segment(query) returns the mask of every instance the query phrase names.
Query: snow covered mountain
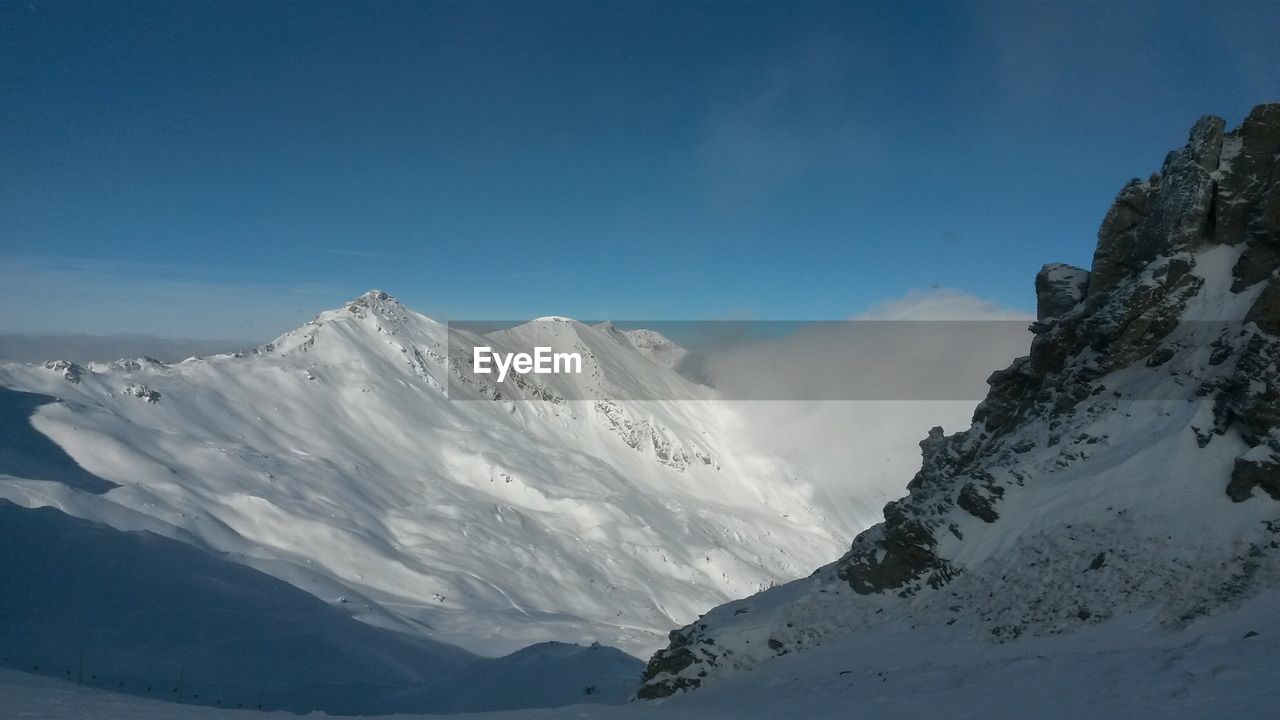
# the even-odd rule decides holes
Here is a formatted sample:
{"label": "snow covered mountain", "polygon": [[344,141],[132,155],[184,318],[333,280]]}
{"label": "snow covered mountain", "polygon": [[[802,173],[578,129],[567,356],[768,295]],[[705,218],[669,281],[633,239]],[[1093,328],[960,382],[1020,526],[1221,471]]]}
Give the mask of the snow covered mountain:
{"label": "snow covered mountain", "polygon": [[[883,522],[858,535],[847,554],[806,578],[720,607],[671,634],[671,644],[650,660],[640,697],[653,698],[734,682],[737,671],[757,670],[773,683],[792,676],[796,655],[823,654],[818,646],[859,650],[839,656],[848,664],[877,649],[915,647],[913,659],[893,652],[888,667],[954,662],[958,654],[975,664],[1031,646],[1037,654],[1057,635],[1078,634],[1116,648],[1200,641],[1199,629],[1251,602],[1274,610],[1280,584],[1280,113],[1280,104],[1260,106],[1232,133],[1214,116],[1196,122],[1186,147],[1169,154],[1160,173],[1126,185],[1103,220],[1091,271],[1050,264],[1037,276],[1038,313],[1031,353],[989,377],[990,391],[967,430],[947,437],[936,427],[921,444],[923,463],[904,497],[885,506]],[[947,648],[935,658],[926,647]]]}
{"label": "snow covered mountain", "polygon": [[[144,358],[83,366],[66,362],[0,366],[4,434],[0,456],[0,496],[24,507],[48,506],[122,530],[146,530],[216,552],[294,585],[368,623],[495,656],[541,641],[600,642],[640,655],[657,648],[669,627],[686,623],[706,608],[794,578],[839,550],[840,542],[811,503],[810,491],[776,461],[759,457],[743,438],[733,406],[671,370],[681,350],[660,335],[552,318],[472,338],[500,348],[532,343],[582,351],[587,371],[575,376],[541,376],[499,392],[488,377],[471,372],[469,357],[449,356],[449,329],[406,308],[384,292],[372,291],[250,353],[222,355],[167,364]],[[670,401],[628,402],[633,397],[674,398]]]}

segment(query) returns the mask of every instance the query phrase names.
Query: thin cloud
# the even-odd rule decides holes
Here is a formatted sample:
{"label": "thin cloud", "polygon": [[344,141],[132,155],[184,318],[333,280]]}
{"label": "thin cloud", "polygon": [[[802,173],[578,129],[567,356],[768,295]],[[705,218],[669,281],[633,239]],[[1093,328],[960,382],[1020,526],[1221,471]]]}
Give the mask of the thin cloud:
{"label": "thin cloud", "polygon": [[1026,329],[1030,314],[960,290],[928,287],[873,305],[847,322],[812,323],[787,336],[715,347],[690,361],[701,381],[709,382],[730,398],[757,398],[733,403],[748,421],[744,425],[758,448],[790,463],[798,479],[811,485],[836,526],[853,535],[880,519],[883,503],[900,496],[920,465],[919,444],[933,425],[952,432],[968,428],[974,407],[987,391],[986,377],[1029,349],[1031,335]]}
{"label": "thin cloud", "polygon": [[1034,314],[1023,310],[1007,308],[995,302],[961,290],[941,287],[924,289],[912,289],[902,297],[872,305],[851,319],[858,320],[900,321],[1030,321],[1035,319]]}
{"label": "thin cloud", "polygon": [[320,310],[340,305],[349,293],[338,288],[310,283],[268,284],[233,283],[194,276],[191,269],[151,263],[56,257],[0,258],[0,274],[8,279],[0,285],[0,306],[23,308],[23,313],[11,313],[0,319],[0,331],[31,334],[72,333],[99,335],[142,334],[166,338],[239,338],[267,340],[310,319]]}
{"label": "thin cloud", "polygon": [[749,83],[738,76],[707,109],[697,156],[712,202],[737,208],[754,203],[782,189],[820,167],[833,165],[850,166],[866,156],[876,145],[854,82],[849,63],[842,60],[844,46],[838,39],[819,34],[793,39],[775,56],[748,73]]}
{"label": "thin cloud", "polygon": [[384,258],[389,256],[386,253],[367,251],[344,249],[336,249],[330,248],[323,251],[332,254],[350,257],[371,258]]}

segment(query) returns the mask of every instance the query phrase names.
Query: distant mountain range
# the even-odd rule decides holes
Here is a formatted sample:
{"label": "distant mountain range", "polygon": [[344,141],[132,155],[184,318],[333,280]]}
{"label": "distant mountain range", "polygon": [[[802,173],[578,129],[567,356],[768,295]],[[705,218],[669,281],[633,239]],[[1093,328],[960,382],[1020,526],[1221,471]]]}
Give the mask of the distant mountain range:
{"label": "distant mountain range", "polygon": [[242,340],[179,339],[163,338],[141,334],[94,335],[63,333],[32,333],[0,332],[0,362],[42,363],[51,359],[60,359],[85,364],[95,361],[108,361],[120,358],[147,356],[166,362],[177,362],[187,358],[245,350],[257,346],[258,342]]}

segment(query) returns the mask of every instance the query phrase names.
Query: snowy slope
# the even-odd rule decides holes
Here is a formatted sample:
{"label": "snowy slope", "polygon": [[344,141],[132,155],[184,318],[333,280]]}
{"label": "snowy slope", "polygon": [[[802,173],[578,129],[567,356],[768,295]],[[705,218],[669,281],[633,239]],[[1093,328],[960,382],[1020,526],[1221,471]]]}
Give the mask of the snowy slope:
{"label": "snowy slope", "polygon": [[188,704],[345,713],[374,711],[454,711],[518,707],[551,707],[585,701],[622,703],[631,695],[641,662],[613,648],[557,644],[533,646],[503,658],[478,658],[455,647],[361,623],[342,610],[270,576],[187,544],[146,532],[124,532],[67,515],[51,508],[24,509],[0,500],[0,636],[0,656],[9,667],[157,699]]}
{"label": "snowy slope", "polygon": [[1205,616],[1228,615],[1256,596],[1274,613],[1280,575],[1280,265],[1280,104],[1257,107],[1240,129],[1226,134],[1218,117],[1197,122],[1186,147],[1170,155],[1159,175],[1127,185],[1102,224],[1092,272],[1049,264],[1037,279],[1039,309],[1031,353],[991,376],[988,398],[977,408],[970,430],[946,437],[938,427],[921,444],[923,462],[905,497],[886,506],[882,523],[857,536],[846,555],[804,579],[716,609],[672,635],[672,644],[651,659],[640,696],[654,698],[729,681],[737,671],[766,669],[778,659],[866,636],[913,632],[958,632],[970,638],[960,651],[981,658],[998,646],[1103,627],[1128,627],[1118,643],[1180,642]]}
{"label": "snowy slope", "polygon": [[[0,403],[7,424],[24,432],[5,435],[0,496],[25,506],[49,505],[123,529],[146,529],[233,556],[370,622],[495,656],[544,640],[612,645],[641,655],[661,643],[669,627],[687,622],[709,607],[798,576],[838,550],[839,542],[786,467],[758,456],[743,438],[735,409],[666,367],[673,350],[652,334],[638,335],[566,320],[537,322],[492,334],[484,341],[499,347],[531,341],[587,351],[589,372],[522,389],[534,402],[500,396],[459,357],[449,358],[447,329],[376,290],[289,333],[251,354],[214,356],[170,365],[142,359],[83,367],[66,363],[0,366],[0,386],[47,397],[7,394]],[[58,455],[57,468],[80,466],[100,482],[68,484],[68,475],[41,471]],[[680,401],[630,402],[617,397],[688,398]]]}
{"label": "snowy slope", "polygon": [[[1280,599],[1273,594],[1254,598],[1230,614],[1207,618],[1180,634],[1149,633],[1150,618],[1135,615],[1070,634],[1026,639],[1016,644],[977,646],[969,633],[946,627],[919,631],[902,622],[884,625],[875,631],[840,636],[819,649],[783,656],[751,673],[738,673],[697,691],[660,701],[454,716],[459,718],[521,720],[575,718],[586,720],[822,719],[852,717],[868,720],[1000,720],[1100,718],[1206,720],[1271,717],[1280,699],[1280,689],[1274,681],[1274,641],[1280,634],[1280,615],[1273,610]],[[0,707],[14,717],[67,720],[91,717],[100,720],[249,720],[298,717],[288,714],[184,706],[77,686],[63,680],[0,669]],[[1145,634],[1150,641],[1136,645],[1128,639]]]}

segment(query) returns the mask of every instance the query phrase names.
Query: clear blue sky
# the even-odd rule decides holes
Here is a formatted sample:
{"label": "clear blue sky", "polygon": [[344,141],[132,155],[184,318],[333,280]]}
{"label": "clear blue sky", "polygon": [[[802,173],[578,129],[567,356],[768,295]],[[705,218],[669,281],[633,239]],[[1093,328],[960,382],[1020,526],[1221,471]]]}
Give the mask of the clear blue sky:
{"label": "clear blue sky", "polygon": [[374,286],[388,290],[413,307],[441,318],[516,318],[550,314],[619,319],[841,319],[919,288],[956,288],[1017,310],[1032,307],[1032,274],[1046,261],[1089,264],[1098,221],[1125,180],[1154,171],[1200,114],[1217,113],[1235,125],[1255,103],[1280,100],[1280,3],[803,3],[611,2],[91,3],[17,1],[0,8],[0,330],[152,333],[188,337],[267,338]]}

